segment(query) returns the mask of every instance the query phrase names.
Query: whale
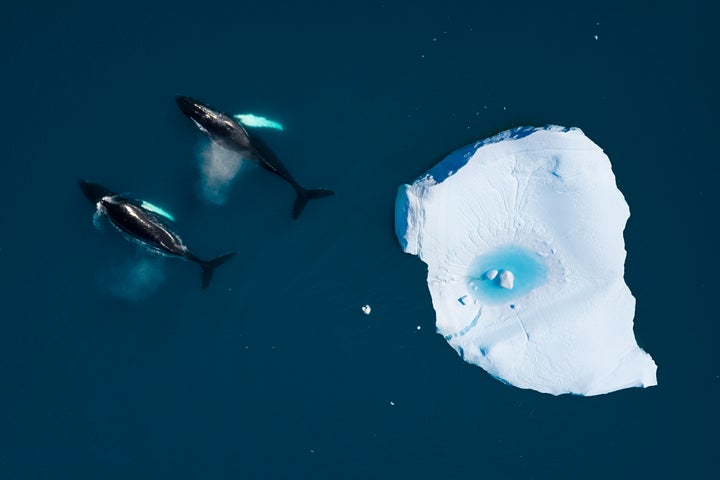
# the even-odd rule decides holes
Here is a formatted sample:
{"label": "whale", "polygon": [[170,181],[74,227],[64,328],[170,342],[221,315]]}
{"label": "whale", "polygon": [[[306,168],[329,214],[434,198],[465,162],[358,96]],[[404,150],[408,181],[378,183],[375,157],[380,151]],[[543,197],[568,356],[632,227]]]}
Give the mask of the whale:
{"label": "whale", "polygon": [[253,161],[262,167],[277,175],[290,184],[296,190],[296,199],[293,206],[292,215],[293,219],[298,219],[309,200],[335,195],[333,190],[321,188],[315,189],[304,189],[294,178],[290,172],[263,140],[256,135],[250,133],[233,117],[213,109],[207,105],[190,97],[179,95],[174,98],[178,106],[183,113],[195,123],[197,127],[215,143],[228,150],[235,152],[244,158]]}
{"label": "whale", "polygon": [[215,269],[233,257],[238,252],[230,252],[211,260],[203,260],[188,249],[178,234],[174,232],[169,223],[173,221],[173,217],[162,209],[145,201],[128,194],[118,194],[97,183],[84,180],[78,180],[79,185],[82,192],[96,207],[96,215],[104,217],[128,240],[141,246],[146,250],[153,254],[187,260],[198,264],[201,269],[201,289],[206,289],[209,285]]}

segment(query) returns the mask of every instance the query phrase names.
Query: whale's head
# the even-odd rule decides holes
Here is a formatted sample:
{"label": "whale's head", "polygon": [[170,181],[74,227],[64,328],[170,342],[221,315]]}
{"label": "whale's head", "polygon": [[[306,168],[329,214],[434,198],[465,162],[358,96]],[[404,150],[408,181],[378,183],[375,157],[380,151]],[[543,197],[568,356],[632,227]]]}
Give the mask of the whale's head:
{"label": "whale's head", "polygon": [[188,117],[200,125],[202,125],[210,119],[218,116],[218,112],[216,112],[208,106],[199,101],[187,96],[178,95],[175,98],[177,104],[181,111]]}
{"label": "whale's head", "polygon": [[190,97],[178,95],[175,98],[179,108],[186,116],[192,120],[201,131],[214,139],[222,138],[223,134],[230,130],[238,129],[238,124],[235,120],[219,111],[216,111],[201,102]]}
{"label": "whale's head", "polygon": [[83,194],[94,204],[98,203],[103,197],[112,196],[116,194],[111,191],[103,186],[96,183],[83,180],[79,180],[78,183]]}

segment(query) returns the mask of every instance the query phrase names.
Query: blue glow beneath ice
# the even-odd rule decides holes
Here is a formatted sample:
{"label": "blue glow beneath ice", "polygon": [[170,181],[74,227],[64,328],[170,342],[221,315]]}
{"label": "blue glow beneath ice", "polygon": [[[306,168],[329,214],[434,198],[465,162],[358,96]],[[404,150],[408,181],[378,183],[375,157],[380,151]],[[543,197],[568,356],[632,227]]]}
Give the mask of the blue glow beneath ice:
{"label": "blue glow beneath ice", "polygon": [[[540,256],[534,252],[518,246],[503,246],[495,249],[477,258],[470,267],[467,280],[469,289],[473,296],[479,301],[486,304],[501,304],[513,301],[525,295],[545,282],[547,270]],[[501,287],[499,281],[500,274],[493,281],[486,277],[486,271],[496,270],[500,273],[505,270],[511,271],[514,276],[514,287],[510,289]]]}
{"label": "blue glow beneath ice", "polygon": [[163,209],[148,202],[142,200],[141,208],[158,214],[172,221],[175,221],[175,218],[169,213]]}

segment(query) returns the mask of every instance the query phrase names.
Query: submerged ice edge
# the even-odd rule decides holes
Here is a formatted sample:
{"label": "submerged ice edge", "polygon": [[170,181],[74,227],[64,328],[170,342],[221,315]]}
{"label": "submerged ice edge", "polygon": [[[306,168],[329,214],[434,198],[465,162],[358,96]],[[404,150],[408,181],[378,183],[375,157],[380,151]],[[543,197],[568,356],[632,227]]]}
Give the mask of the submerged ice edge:
{"label": "submerged ice edge", "polygon": [[[458,149],[411,185],[401,185],[396,198],[396,235],[405,252],[416,254],[428,265],[428,284],[436,311],[438,330],[465,361],[481,366],[493,376],[516,386],[554,394],[568,393],[595,395],[633,386],[656,385],[656,366],[651,357],[637,346],[632,331],[635,301],[623,280],[625,249],[622,235],[630,211],[617,187],[608,157],[578,129],[552,126],[540,128],[522,126]],[[543,286],[496,303],[473,295],[467,278],[484,274],[495,289],[502,280],[506,290],[512,290],[518,280],[514,273],[500,280],[502,266],[487,265],[484,272],[472,272],[472,262],[483,254],[517,240],[531,252],[537,251],[549,269]],[[514,221],[503,221],[507,214],[515,217]],[[441,181],[453,176],[453,182]]]}

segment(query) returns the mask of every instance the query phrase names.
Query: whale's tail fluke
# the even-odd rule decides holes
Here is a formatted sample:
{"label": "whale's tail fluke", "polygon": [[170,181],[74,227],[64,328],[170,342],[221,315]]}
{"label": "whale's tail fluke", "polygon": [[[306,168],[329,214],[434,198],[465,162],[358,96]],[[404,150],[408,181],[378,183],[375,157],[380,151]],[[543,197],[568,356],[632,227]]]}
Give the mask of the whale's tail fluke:
{"label": "whale's tail fluke", "polygon": [[235,256],[237,252],[231,252],[206,262],[192,255],[187,257],[200,265],[202,270],[201,275],[201,285],[203,290],[208,288],[215,269],[216,268],[224,263],[234,256]]}
{"label": "whale's tail fluke", "polygon": [[297,195],[293,208],[292,215],[293,219],[298,219],[304,208],[309,200],[330,196],[335,194],[334,190],[324,189],[313,189],[307,190],[300,187],[296,187]]}

